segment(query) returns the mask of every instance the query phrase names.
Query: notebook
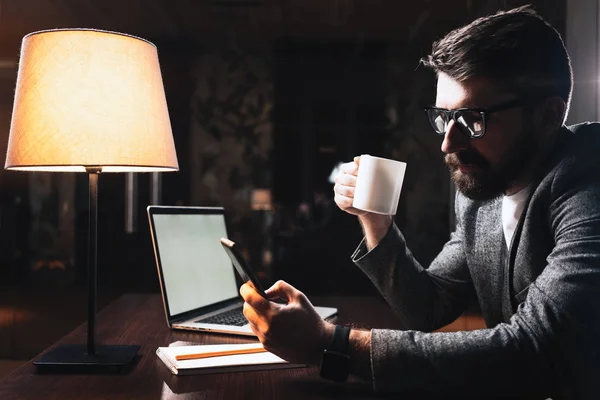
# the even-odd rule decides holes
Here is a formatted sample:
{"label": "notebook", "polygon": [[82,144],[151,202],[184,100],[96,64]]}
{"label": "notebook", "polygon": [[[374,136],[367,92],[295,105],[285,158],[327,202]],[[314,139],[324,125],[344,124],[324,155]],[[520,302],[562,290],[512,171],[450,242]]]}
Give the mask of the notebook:
{"label": "notebook", "polygon": [[159,347],[156,352],[157,355],[174,375],[186,375],[216,373],[222,373],[289,368],[294,368],[307,367],[303,364],[292,364],[269,352],[265,352],[246,354],[227,355],[205,358],[182,360],[177,360],[175,356],[190,354],[199,354],[216,351],[226,351],[259,347],[263,347],[260,343],[238,344],[196,345],[186,345],[185,342],[176,342],[167,347]]}
{"label": "notebook", "polygon": [[[219,207],[157,206],[148,206],[147,210],[166,319],[170,328],[255,336],[242,313],[243,300],[239,294],[239,284],[233,264],[220,243],[221,237],[228,237],[224,209]],[[316,311],[325,319],[337,314],[337,308],[315,306]]]}

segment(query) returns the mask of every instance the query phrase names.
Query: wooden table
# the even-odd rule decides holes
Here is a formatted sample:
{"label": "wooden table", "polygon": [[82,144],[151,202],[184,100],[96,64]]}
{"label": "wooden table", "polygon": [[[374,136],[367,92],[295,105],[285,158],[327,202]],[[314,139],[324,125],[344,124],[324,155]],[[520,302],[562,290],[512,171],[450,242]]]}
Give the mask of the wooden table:
{"label": "wooden table", "polygon": [[[129,294],[121,297],[98,314],[97,321],[97,338],[99,344],[140,344],[141,348],[136,366],[128,373],[123,375],[58,375],[36,374],[32,361],[0,380],[0,399],[196,399],[296,399],[363,398],[375,397],[370,384],[353,378],[346,384],[336,384],[319,379],[317,367],[187,376],[178,377],[171,374],[155,354],[157,347],[181,340],[200,344],[241,343],[256,341],[250,337],[178,331],[167,328],[160,294]],[[380,299],[372,297],[316,297],[311,299],[314,304],[338,307],[339,315],[334,322],[364,327],[399,328],[398,322],[389,307]],[[83,324],[55,344],[85,343],[87,325]]]}

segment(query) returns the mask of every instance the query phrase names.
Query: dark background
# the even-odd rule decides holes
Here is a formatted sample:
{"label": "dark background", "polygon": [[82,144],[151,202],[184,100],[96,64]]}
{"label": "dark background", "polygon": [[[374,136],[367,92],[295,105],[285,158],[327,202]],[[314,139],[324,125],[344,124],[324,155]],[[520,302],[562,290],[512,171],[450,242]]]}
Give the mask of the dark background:
{"label": "dark background", "polygon": [[[434,102],[435,80],[431,72],[418,67],[419,58],[427,54],[433,40],[479,16],[527,3],[518,1],[287,0],[143,1],[89,0],[5,0],[0,2],[0,151],[6,152],[20,42],[23,35],[40,29],[81,27],[105,29],[141,36],[157,44],[180,170],[162,175],[162,205],[220,205],[227,209],[230,235],[244,247],[245,255],[267,283],[283,278],[308,294],[375,294],[367,279],[350,263],[350,255],[362,237],[356,219],[339,211],[332,203],[332,186],[327,179],[335,164],[364,153],[398,159],[408,165],[396,220],[418,260],[427,265],[435,256],[450,234],[452,190],[439,148],[442,143],[427,124],[421,108]],[[0,171],[0,359],[28,360],[84,320],[86,295],[87,175]],[[99,301],[102,306],[124,292],[157,292],[159,288],[145,209],[150,202],[150,174],[140,174],[137,178],[135,232],[125,232],[125,174],[106,174],[99,177]],[[566,5],[564,0],[530,2],[564,34]],[[269,189],[274,199],[270,210],[253,210],[251,198],[255,189]]]}

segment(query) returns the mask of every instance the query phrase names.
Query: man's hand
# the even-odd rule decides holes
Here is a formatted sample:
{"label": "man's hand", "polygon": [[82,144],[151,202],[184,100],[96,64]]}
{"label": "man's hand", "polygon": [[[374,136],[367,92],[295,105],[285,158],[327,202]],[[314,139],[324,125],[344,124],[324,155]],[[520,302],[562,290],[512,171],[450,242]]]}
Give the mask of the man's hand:
{"label": "man's hand", "polygon": [[324,349],[331,343],[335,326],[324,321],[315,310],[310,302],[304,294],[285,282],[280,280],[265,292],[268,296],[274,298],[278,297],[287,300],[287,304],[281,304],[266,300],[256,292],[252,285],[247,283],[241,286],[240,293],[245,301],[243,312],[248,320],[253,331],[267,350],[290,362],[312,364],[319,364]]}
{"label": "man's hand", "polygon": [[381,215],[361,210],[352,207],[359,165],[360,163],[360,157],[355,157],[353,161],[348,163],[342,164],[339,172],[335,179],[334,194],[335,192],[335,201],[340,209],[354,215],[358,215],[366,240],[367,247],[370,251],[378,244],[388,231],[392,223],[392,216]]}
{"label": "man's hand", "polygon": [[334,199],[340,209],[349,213],[350,214],[358,216],[368,214],[368,212],[352,207],[359,165],[360,161],[360,157],[355,157],[353,161],[341,165],[339,172],[335,178],[334,193],[335,194]]}

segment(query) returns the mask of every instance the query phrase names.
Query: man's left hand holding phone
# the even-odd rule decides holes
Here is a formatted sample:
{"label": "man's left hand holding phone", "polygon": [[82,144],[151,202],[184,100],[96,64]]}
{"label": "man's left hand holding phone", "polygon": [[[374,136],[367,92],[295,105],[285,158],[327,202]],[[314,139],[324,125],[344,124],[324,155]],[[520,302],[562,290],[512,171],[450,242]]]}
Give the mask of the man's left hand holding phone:
{"label": "man's left hand holding phone", "polygon": [[[265,291],[239,251],[235,247],[235,243],[224,237],[221,242],[241,277],[245,282],[240,289],[240,293],[245,302],[243,311],[253,331],[267,350],[290,362],[310,364],[319,364],[323,351],[331,342],[335,326],[323,320],[306,296],[302,292],[285,282],[280,280]],[[285,299],[284,303],[278,303],[272,299]]]}

